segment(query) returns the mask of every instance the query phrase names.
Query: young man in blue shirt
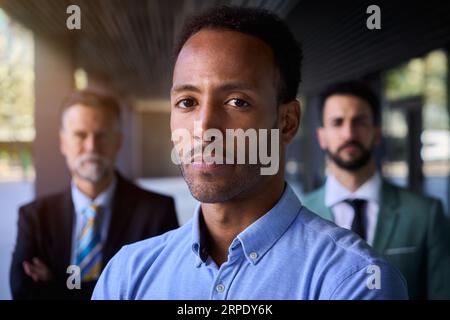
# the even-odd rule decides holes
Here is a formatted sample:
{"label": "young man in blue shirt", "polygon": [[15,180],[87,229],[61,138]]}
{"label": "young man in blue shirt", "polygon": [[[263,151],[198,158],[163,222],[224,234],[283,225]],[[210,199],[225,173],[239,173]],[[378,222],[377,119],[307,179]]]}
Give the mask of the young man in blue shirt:
{"label": "young man in blue shirt", "polygon": [[[407,299],[406,286],[400,273],[372,251],[357,235],[322,219],[302,206],[290,186],[285,183],[282,165],[273,175],[261,175],[262,162],[241,164],[199,161],[194,147],[193,163],[182,162],[181,170],[192,194],[201,203],[190,222],[175,231],[125,247],[116,255],[103,272],[93,295],[94,299],[379,299]],[[301,50],[287,27],[277,18],[268,12],[257,9],[222,7],[193,18],[184,28],[177,48],[171,95],[171,128],[173,133],[184,129],[205,148],[202,132],[211,129],[224,134],[227,130],[278,129],[279,137],[268,139],[270,144],[279,144],[275,151],[280,163],[284,163],[285,148],[299,130],[300,106],[296,98],[300,75]],[[228,156],[231,151],[226,145],[224,153]],[[200,130],[194,126],[200,122]]]}

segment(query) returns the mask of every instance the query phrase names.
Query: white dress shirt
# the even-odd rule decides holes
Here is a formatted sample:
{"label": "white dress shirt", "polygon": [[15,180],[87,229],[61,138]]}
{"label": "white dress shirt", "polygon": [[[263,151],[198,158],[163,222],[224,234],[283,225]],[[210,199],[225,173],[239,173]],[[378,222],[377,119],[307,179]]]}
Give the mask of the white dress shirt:
{"label": "white dress shirt", "polygon": [[343,186],[337,180],[333,175],[328,175],[325,186],[325,203],[326,207],[330,208],[333,214],[335,223],[339,226],[350,230],[354,216],[354,211],[350,204],[343,201],[350,199],[362,199],[368,201],[364,215],[364,220],[366,228],[367,243],[371,245],[373,244],[379,211],[379,206],[381,183],[381,178],[378,172],[373,175],[373,176],[354,192],[349,191]]}

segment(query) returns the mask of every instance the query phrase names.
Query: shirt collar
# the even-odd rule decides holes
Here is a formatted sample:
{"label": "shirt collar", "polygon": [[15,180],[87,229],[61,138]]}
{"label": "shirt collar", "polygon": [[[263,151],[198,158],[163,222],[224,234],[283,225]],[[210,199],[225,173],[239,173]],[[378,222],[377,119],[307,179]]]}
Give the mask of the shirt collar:
{"label": "shirt collar", "polygon": [[379,203],[380,194],[380,190],[382,182],[380,175],[377,171],[373,176],[362,185],[354,192],[352,192],[347,189],[340,183],[337,180],[333,175],[328,175],[325,186],[325,204],[327,207],[331,207],[348,199],[362,199]]}
{"label": "shirt collar", "polygon": [[71,186],[71,191],[72,199],[74,204],[75,212],[80,215],[85,209],[93,203],[105,209],[112,207],[112,198],[117,185],[117,178],[114,176],[112,181],[109,186],[94,199],[93,200],[82,192],[76,185],[72,179]]}
{"label": "shirt collar", "polygon": [[[244,253],[249,262],[256,264],[260,261],[265,254],[275,243],[289,227],[298,214],[302,206],[300,201],[290,186],[287,183],[282,196],[275,206],[261,217],[244,230],[235,238],[230,247],[230,249],[241,243]],[[200,204],[195,211],[192,230],[192,249],[197,256],[196,265],[199,266],[205,261],[204,240],[204,233],[201,226],[201,209]]]}

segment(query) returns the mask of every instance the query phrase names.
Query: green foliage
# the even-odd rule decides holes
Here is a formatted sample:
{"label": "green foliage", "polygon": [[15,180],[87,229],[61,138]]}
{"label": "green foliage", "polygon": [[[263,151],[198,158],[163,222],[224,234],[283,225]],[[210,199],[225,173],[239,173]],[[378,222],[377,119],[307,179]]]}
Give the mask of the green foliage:
{"label": "green foliage", "polygon": [[[407,63],[386,72],[384,80],[385,86],[385,95],[389,101],[394,101],[413,96],[421,95],[424,101],[423,110],[423,125],[424,129],[444,130],[449,130],[449,117],[447,103],[447,91],[448,59],[444,50],[436,50],[431,52],[422,58],[416,58],[411,60]],[[385,115],[389,116],[391,114],[386,110]]]}
{"label": "green foliage", "polygon": [[33,112],[34,100],[33,83],[34,79],[33,62],[33,41],[31,33],[10,19],[0,10],[0,141],[30,141],[34,139],[34,129]]}

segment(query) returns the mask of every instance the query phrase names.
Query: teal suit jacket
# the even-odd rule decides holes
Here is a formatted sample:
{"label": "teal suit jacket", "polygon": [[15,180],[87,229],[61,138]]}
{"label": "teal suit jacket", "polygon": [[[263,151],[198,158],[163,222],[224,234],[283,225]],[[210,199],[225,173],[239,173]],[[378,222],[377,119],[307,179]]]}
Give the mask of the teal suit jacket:
{"label": "teal suit jacket", "polygon": [[[375,251],[381,254],[401,271],[407,281],[410,299],[450,299],[450,223],[443,213],[442,205],[439,200],[423,196],[383,181],[381,192],[380,207],[373,245]],[[303,205],[324,218],[333,221],[333,215],[331,209],[325,206],[325,185],[303,198]]]}

